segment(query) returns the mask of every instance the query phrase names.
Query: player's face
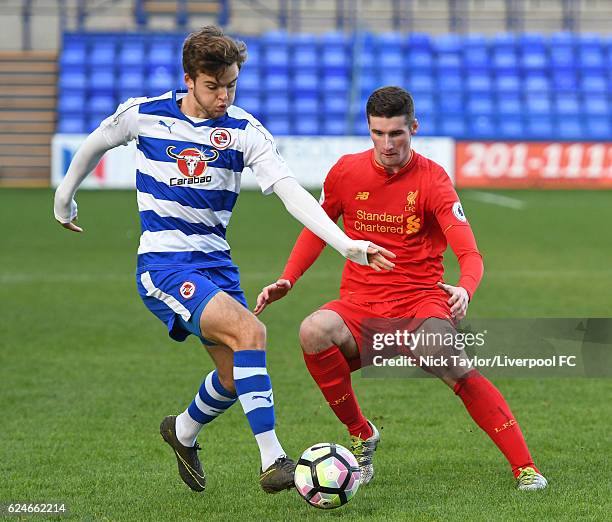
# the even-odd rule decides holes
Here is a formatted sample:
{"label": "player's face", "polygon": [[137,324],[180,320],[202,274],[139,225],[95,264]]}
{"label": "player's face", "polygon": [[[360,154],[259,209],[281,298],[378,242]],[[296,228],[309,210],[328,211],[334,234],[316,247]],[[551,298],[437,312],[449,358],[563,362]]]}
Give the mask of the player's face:
{"label": "player's face", "polygon": [[390,118],[374,116],[369,116],[369,122],[370,136],[374,144],[375,158],[377,162],[388,170],[395,171],[399,170],[409,161],[411,153],[411,137],[416,131],[418,127],[418,123],[415,119],[410,124],[405,116],[395,116]]}
{"label": "player's face", "polygon": [[195,80],[185,73],[185,81],[189,92],[188,96],[192,96],[193,108],[198,114],[198,117],[214,119],[223,116],[226,112],[229,106],[233,104],[235,97],[236,87],[239,69],[236,63],[230,66],[218,77],[213,76],[205,73],[199,73]]}

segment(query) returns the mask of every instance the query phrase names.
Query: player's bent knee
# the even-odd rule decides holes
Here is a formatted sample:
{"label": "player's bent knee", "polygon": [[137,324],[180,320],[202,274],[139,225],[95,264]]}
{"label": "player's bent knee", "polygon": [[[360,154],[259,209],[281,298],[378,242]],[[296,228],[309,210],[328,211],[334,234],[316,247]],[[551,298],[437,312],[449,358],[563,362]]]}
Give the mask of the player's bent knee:
{"label": "player's bent knee", "polygon": [[230,346],[234,351],[243,350],[265,350],[266,344],[266,328],[263,323],[253,316],[251,320],[243,324],[240,328],[235,337],[234,345]]}
{"label": "player's bent knee", "polygon": [[316,312],[307,317],[301,324],[299,333],[300,343],[305,353],[317,353],[326,349],[333,343],[332,339],[333,333],[332,329],[328,328],[325,321],[321,320]]}

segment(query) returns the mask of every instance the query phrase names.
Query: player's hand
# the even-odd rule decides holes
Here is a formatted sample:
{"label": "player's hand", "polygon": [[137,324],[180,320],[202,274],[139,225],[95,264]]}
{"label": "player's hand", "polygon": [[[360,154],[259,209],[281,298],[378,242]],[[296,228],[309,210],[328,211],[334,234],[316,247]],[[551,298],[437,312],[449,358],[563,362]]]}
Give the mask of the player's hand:
{"label": "player's hand", "polygon": [[84,232],[82,228],[76,225],[76,219],[75,219],[71,222],[67,223],[57,222],[63,227],[69,230],[75,232],[80,233]]}
{"label": "player's hand", "polygon": [[439,288],[443,289],[450,297],[447,304],[451,307],[451,317],[457,322],[462,320],[466,315],[469,302],[469,294],[464,288],[450,285],[439,282],[437,284]]}
{"label": "player's hand", "polygon": [[283,279],[279,279],[278,281],[263,288],[261,293],[258,295],[256,305],[253,311],[254,315],[259,315],[267,306],[269,304],[284,297],[288,293],[291,288],[291,284],[289,280]]}
{"label": "player's hand", "polygon": [[393,259],[397,256],[392,252],[371,242],[367,250],[369,266],[376,271],[391,270],[396,266],[389,258]]}

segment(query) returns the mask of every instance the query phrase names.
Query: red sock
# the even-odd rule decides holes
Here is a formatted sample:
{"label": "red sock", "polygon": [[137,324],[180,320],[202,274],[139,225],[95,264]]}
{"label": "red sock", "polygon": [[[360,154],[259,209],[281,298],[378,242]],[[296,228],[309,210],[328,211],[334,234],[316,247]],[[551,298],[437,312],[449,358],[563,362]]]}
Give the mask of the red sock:
{"label": "red sock", "polygon": [[515,478],[519,475],[522,468],[530,466],[539,472],[534,464],[519,426],[505,400],[497,388],[476,370],[472,370],[466,377],[458,380],[454,387],[454,391],[462,400],[471,416],[478,426],[485,431],[505,456],[510,464]]}
{"label": "red sock", "polygon": [[366,439],[372,436],[372,431],[361,411],[351,385],[350,368],[344,356],[335,345],[322,352],[313,354],[303,354],[306,365],[312,377],[320,389],[331,408],[340,421],[345,424],[350,434]]}

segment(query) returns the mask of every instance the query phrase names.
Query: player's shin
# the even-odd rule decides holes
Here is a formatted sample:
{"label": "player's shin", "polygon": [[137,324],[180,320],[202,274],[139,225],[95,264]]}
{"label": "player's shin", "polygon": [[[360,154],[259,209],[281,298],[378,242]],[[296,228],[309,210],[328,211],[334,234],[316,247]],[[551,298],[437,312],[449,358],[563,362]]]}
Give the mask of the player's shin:
{"label": "player's shin", "polygon": [[275,414],[272,388],[270,378],[267,373],[266,362],[266,352],[262,350],[243,350],[234,352],[234,381],[237,394],[260,450],[262,471],[268,469],[277,459],[285,454],[275,432]]}
{"label": "player's shin", "polygon": [[229,391],[224,388],[221,383],[216,369],[208,374],[202,383],[199,390],[194,399],[187,409],[176,418],[176,436],[180,443],[187,447],[194,447],[196,439],[203,426],[211,422],[235,403],[237,399],[236,394]]}
{"label": "player's shin", "polygon": [[349,365],[339,348],[334,345],[324,351],[316,353],[304,353],[304,359],[309,372],[337,417],[347,428],[351,435],[366,439],[372,436],[372,430],[366,419],[361,412],[357,399],[352,388]]}
{"label": "player's shin", "polygon": [[512,467],[513,474],[517,478],[523,468],[530,467],[537,471],[519,426],[503,396],[493,384],[476,370],[473,370],[463,378],[459,379],[454,387],[454,391],[462,400],[468,412],[481,429],[486,432],[504,455]]}

